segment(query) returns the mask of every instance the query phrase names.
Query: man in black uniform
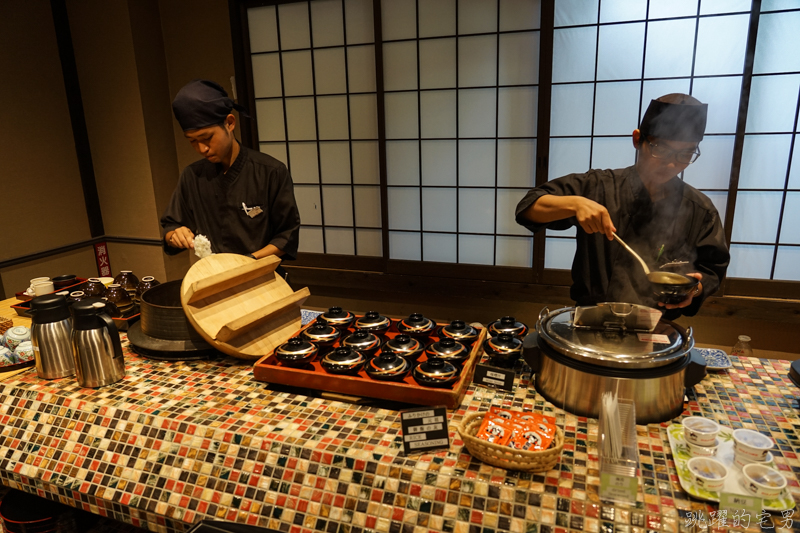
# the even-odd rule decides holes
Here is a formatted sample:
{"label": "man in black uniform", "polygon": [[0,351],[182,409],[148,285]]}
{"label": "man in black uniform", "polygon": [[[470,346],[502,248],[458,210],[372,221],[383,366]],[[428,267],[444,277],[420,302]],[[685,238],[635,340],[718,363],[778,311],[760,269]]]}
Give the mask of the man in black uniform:
{"label": "man in black uniform", "polygon": [[636,165],[616,170],[591,170],[584,174],[571,174],[547,183],[529,191],[516,208],[516,222],[535,232],[545,229],[564,230],[576,225],[577,233],[576,254],[573,262],[571,296],[579,306],[614,301],[656,306],[649,283],[640,264],[612,238],[615,232],[647,262],[651,270],[667,267],[700,280],[693,293],[680,303],[666,305],[665,318],[696,314],[703,301],[717,290],[725,275],[730,258],[719,215],[709,198],[681,180],[679,174],[700,155],[699,143],[703,138],[708,107],[689,95],[671,94],[651,101],[639,128],[632,132],[633,145],[638,152]]}
{"label": "man in black uniform", "polygon": [[234,137],[235,119],[231,109],[245,110],[230,99],[222,87],[212,81],[194,80],[182,88],[173,101],[173,110],[186,138],[204,159],[187,166],[182,173],[169,205],[161,218],[166,253],[173,254],[194,247],[194,235],[203,234],[210,240],[213,252],[235,253],[260,258],[270,255],[295,258],[298,247],[300,220],[294,195],[292,179],[285,165],[271,156],[243,147]]}

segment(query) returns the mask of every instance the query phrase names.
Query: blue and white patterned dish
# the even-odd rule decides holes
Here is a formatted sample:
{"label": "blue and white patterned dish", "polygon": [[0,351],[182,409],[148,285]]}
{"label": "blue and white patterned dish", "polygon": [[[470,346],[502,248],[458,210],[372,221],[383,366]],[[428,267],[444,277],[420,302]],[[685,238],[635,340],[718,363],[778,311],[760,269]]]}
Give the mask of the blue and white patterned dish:
{"label": "blue and white patterned dish", "polygon": [[315,321],[316,317],[322,314],[322,312],[305,309],[301,309],[301,323],[303,326],[310,323]]}
{"label": "blue and white patterned dish", "polygon": [[707,370],[718,370],[730,368],[733,366],[729,357],[724,351],[719,349],[699,348],[694,348],[705,358]]}

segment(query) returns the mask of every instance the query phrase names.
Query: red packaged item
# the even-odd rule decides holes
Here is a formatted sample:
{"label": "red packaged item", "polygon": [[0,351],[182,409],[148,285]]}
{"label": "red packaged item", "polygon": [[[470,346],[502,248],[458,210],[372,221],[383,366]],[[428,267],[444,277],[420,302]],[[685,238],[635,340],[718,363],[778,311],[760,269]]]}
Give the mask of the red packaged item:
{"label": "red packaged item", "polygon": [[482,440],[499,445],[506,445],[511,438],[513,432],[513,428],[510,421],[500,416],[494,415],[490,412],[485,416],[476,436],[476,437]]}

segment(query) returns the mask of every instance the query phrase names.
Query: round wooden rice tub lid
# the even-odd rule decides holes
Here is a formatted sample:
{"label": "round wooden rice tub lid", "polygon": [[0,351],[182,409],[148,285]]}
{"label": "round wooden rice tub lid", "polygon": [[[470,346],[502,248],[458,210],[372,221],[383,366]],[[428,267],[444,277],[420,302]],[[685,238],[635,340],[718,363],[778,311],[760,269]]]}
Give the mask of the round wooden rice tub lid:
{"label": "round wooden rice tub lid", "polygon": [[208,343],[224,353],[241,359],[254,361],[271,352],[301,329],[301,305],[310,294],[308,287],[296,292],[275,271],[281,260],[273,255],[258,260],[238,254],[212,254],[195,263],[186,274],[181,285],[181,304],[189,321]]}

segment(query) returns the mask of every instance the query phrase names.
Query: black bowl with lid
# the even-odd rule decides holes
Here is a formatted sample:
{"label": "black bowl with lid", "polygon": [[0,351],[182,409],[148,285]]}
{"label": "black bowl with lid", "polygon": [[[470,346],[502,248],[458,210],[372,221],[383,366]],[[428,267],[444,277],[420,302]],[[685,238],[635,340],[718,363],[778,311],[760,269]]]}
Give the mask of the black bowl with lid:
{"label": "black bowl with lid", "polygon": [[678,273],[662,271],[649,272],[647,276],[651,284],[653,292],[653,297],[659,302],[667,304],[678,304],[685,300],[689,295],[696,296],[695,292],[699,281],[697,278],[683,275]]}
{"label": "black bowl with lid", "polygon": [[339,347],[325,355],[321,361],[321,365],[325,371],[332,374],[353,375],[357,374],[364,366],[367,359],[363,353],[348,347]]}
{"label": "black bowl with lid", "polygon": [[468,347],[472,346],[479,336],[477,329],[461,320],[454,320],[448,325],[442,326],[440,329],[440,336],[451,338],[459,342]]}
{"label": "black bowl with lid", "polygon": [[503,333],[508,333],[514,336],[521,338],[525,337],[529,330],[528,326],[516,320],[516,318],[512,316],[505,316],[500,319],[491,323],[488,327],[488,334],[493,337]]}
{"label": "black bowl with lid", "polygon": [[355,320],[355,315],[349,311],[343,310],[341,307],[335,306],[328,309],[328,311],[318,316],[318,320],[321,319],[329,325],[341,330],[349,328]]}
{"label": "black bowl with lid", "polygon": [[377,335],[383,335],[388,331],[392,324],[392,320],[376,311],[369,311],[362,317],[356,319],[355,324],[356,329],[367,331]]}
{"label": "black bowl with lid", "polygon": [[368,358],[374,356],[375,354],[381,346],[381,339],[376,335],[368,331],[358,330],[357,331],[347,336],[341,342],[342,347],[348,347],[363,353]]}
{"label": "black bowl with lid", "polygon": [[313,343],[299,337],[293,337],[279,347],[275,350],[275,356],[281,364],[291,367],[302,367],[310,363],[318,355],[319,351],[318,347]]}
{"label": "black bowl with lid", "polygon": [[301,337],[321,347],[327,347],[333,345],[341,336],[340,330],[323,320],[318,318],[316,322],[301,332]]}
{"label": "black bowl with lid", "polygon": [[394,353],[404,358],[413,364],[424,351],[424,346],[420,341],[406,334],[400,334],[385,342],[381,351]]}
{"label": "black bowl with lid", "polygon": [[459,371],[464,362],[469,358],[469,351],[463,344],[451,338],[444,338],[437,342],[433,342],[425,349],[425,353],[428,359],[435,358],[440,358],[453,364]]}
{"label": "black bowl with lid", "polygon": [[420,313],[413,313],[406,318],[400,321],[397,325],[397,329],[400,333],[408,335],[415,338],[426,339],[434,332],[436,327],[433,321],[425,317]]}
{"label": "black bowl with lid", "polygon": [[368,361],[365,366],[366,373],[373,379],[385,381],[401,381],[407,376],[411,369],[411,364],[404,358],[393,352],[383,352]]}
{"label": "black bowl with lid", "polygon": [[444,388],[449,388],[460,379],[458,368],[449,362],[439,358],[432,358],[417,364],[412,371],[412,376],[419,385],[427,387]]}
{"label": "black bowl with lid", "polygon": [[523,348],[523,341],[509,333],[501,333],[484,341],[483,347],[485,352],[490,358],[489,363],[495,366],[506,368],[513,368],[521,356]]}

